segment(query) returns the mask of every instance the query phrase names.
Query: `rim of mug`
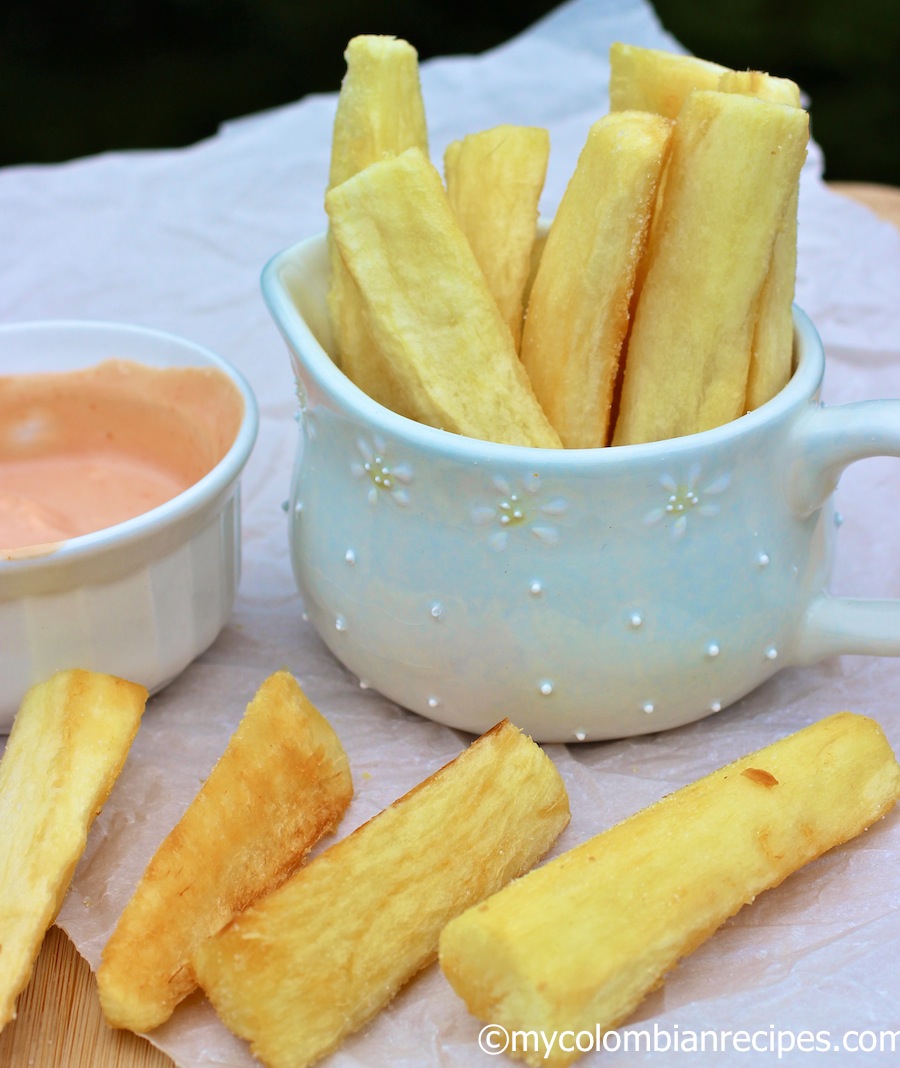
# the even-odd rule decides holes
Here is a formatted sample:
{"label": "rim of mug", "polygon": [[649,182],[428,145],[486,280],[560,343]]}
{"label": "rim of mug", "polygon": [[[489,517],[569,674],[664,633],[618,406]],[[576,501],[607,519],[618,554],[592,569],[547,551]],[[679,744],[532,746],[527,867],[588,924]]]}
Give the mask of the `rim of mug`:
{"label": "rim of mug", "polygon": [[622,464],[674,453],[713,448],[775,420],[791,408],[810,400],[821,386],[825,365],[823,344],[813,323],[799,306],[792,304],[795,366],[791,379],[779,393],[763,405],[717,427],[692,434],[644,443],[591,448],[553,449],[493,442],[445,431],[403,416],[381,405],[352,382],[333,361],[294,302],[281,275],[286,268],[296,268],[298,261],[323,252],[327,235],[320,234],[294,245],[273,256],[262,270],[261,284],[264,300],[296,360],[315,381],[318,388],[330,398],[334,407],[370,430],[406,442],[419,450],[453,460],[534,464],[540,462],[544,470],[560,468],[573,469]]}

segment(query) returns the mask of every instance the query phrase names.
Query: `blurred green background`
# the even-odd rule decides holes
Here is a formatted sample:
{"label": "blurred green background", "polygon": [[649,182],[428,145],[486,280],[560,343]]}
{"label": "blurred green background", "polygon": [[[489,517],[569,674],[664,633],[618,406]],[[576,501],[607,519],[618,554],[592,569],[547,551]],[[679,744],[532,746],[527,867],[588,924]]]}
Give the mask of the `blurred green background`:
{"label": "blurred green background", "polygon": [[[441,0],[343,0],[331,4],[301,0],[2,0],[0,7],[0,90],[6,114],[0,128],[0,165],[64,160],[105,150],[182,145],[210,135],[223,120],[291,101],[311,92],[337,90],[343,71],[343,47],[358,32],[392,33],[410,39],[422,56],[478,52],[500,43],[558,5],[546,0],[483,0],[479,3]],[[709,3],[659,0],[654,6],[664,26],[694,53],[732,67],[751,67],[794,78],[810,96],[813,133],[825,151],[828,178],[900,184],[900,0],[717,0]]]}

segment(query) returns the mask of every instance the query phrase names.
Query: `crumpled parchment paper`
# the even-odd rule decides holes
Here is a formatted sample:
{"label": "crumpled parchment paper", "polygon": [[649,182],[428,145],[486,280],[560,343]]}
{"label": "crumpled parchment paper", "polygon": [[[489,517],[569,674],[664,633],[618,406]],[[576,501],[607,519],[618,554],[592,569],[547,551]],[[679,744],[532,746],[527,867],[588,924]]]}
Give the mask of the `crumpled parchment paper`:
{"label": "crumpled parchment paper", "polygon": [[[0,171],[0,320],[95,318],[137,322],[181,333],[218,351],[241,369],[255,390],[261,409],[260,437],[243,479],[244,573],[234,616],[212,648],[150,704],[125,769],[97,822],[58,921],[93,966],[147,860],[197,791],[262,679],[287,666],[337,730],[349,753],[357,794],[339,832],[344,835],[459,752],[470,738],[404,711],[359,684],[336,662],[309,627],[290,573],[283,508],[296,441],[295,402],[287,355],[259,295],[258,273],[270,254],[325,227],[323,204],[336,95],[331,93],[228,124],[214,138],[182,150],[108,154],[50,167],[14,167]],[[837,1043],[845,1031],[900,1029],[900,882],[900,819],[895,814],[850,844],[821,858],[745,909],[679,967],[630,1022],[668,1030],[829,1031]],[[423,64],[422,78],[434,160],[452,139],[505,121],[548,126],[553,152],[541,211],[552,216],[591,122],[607,110],[608,48],[613,40],[678,49],[643,0],[571,0],[521,36],[479,57],[440,58]],[[900,660],[843,656],[808,669],[787,669],[738,704],[701,722],[667,733],[599,744],[547,747],[569,789],[574,818],[553,852],[557,853],[708,771],[831,712],[846,708],[876,717],[900,749]],[[819,151],[813,145],[802,183],[797,301],[812,316],[825,340],[829,360],[824,395],[828,402],[900,395],[900,237],[893,228],[824,187]],[[477,1043],[479,1027],[434,966],[414,980],[392,1005],[327,1061],[334,1068],[488,1064]],[[833,592],[874,597],[900,597],[897,513],[900,467],[893,460],[872,460],[849,469],[837,491],[842,516]],[[246,1045],[227,1033],[204,998],[195,994],[150,1038],[183,1068],[254,1064]],[[679,1052],[677,1063],[744,1064],[747,1054]],[[618,1054],[619,1064],[673,1064],[674,1053]],[[784,1064],[834,1064],[835,1052],[785,1055]],[[842,1055],[839,1063],[894,1064],[890,1054]],[[584,1065],[618,1060],[614,1053],[590,1053]],[[774,1063],[774,1055],[757,1054],[756,1063]]]}

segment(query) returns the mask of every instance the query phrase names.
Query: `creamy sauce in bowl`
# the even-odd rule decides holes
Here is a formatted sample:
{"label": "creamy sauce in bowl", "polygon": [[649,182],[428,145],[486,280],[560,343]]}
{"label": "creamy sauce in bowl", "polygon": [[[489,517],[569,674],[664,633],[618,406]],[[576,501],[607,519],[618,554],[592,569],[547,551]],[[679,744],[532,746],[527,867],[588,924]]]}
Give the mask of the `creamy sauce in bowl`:
{"label": "creamy sauce in bowl", "polygon": [[222,460],[235,440],[244,415],[244,402],[236,386],[223,373],[212,367],[153,367],[127,360],[111,359],[83,370],[0,376],[0,553],[8,558],[51,549],[56,543],[118,524],[160,506],[196,483]]}

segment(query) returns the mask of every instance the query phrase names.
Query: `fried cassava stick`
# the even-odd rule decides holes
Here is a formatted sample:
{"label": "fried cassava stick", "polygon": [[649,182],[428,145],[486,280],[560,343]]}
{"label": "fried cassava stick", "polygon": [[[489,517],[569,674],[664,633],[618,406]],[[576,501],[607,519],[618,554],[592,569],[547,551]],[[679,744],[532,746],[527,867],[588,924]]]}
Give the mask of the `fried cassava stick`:
{"label": "fried cassava stick", "polygon": [[88,830],[114,785],[139,726],[147,698],[146,688],[113,676],[81,670],[59,672],[27,693],[14,721],[0,769],[0,1028],[15,1016],[15,999],[26,985],[46,931],[55,918],[87,841]]}
{"label": "fried cassava stick", "polygon": [[543,128],[505,125],[470,135],[449,145],[445,152],[444,165],[448,199],[481,268],[518,349],[521,338],[524,294],[529,275],[538,219],[538,203],[545,179],[550,147],[548,132]]}
{"label": "fried cassava stick", "polygon": [[614,391],[639,261],[642,256],[672,124],[655,114],[628,111],[609,114],[592,126],[549,232],[531,291],[520,356],[544,411],[566,448],[602,447],[607,444]]}
{"label": "fried cassava stick", "polygon": [[[336,186],[374,162],[416,146],[427,154],[428,144],[426,120],[419,79],[417,51],[407,41],[384,35],[362,34],[351,39],[345,52],[347,70],[340,90],[333,129],[329,187]],[[331,241],[329,241],[331,276],[328,300],[340,365],[351,380],[380,403],[406,414],[394,385],[391,368],[367,330],[358,293]]]}
{"label": "fried cassava stick", "polygon": [[101,1004],[109,1024],[140,1032],[153,1029],[168,1019],[177,1004],[197,986],[188,958],[193,949],[247,906],[291,876],[315,842],[335,828],[351,799],[352,785],[346,753],[330,725],[308,701],[295,679],[287,672],[277,672],[263,683],[201,790],[154,855],[104,949],[97,979]]}
{"label": "fried cassava stick", "polygon": [[560,443],[534,395],[508,329],[467,240],[450,208],[439,173],[418,149],[373,164],[327,193],[325,202],[334,239],[344,263],[356,284],[365,308],[366,327],[391,366],[406,408],[420,421],[454,433],[502,443],[541,447],[559,447]]}
{"label": "fried cassava stick", "polygon": [[382,1008],[413,975],[436,957],[439,932],[448,920],[531,867],[546,852],[569,820],[568,800],[558,771],[539,747],[505,721],[471,744],[461,755],[323,854],[196,951],[193,961],[199,980],[226,1026],[250,1041],[255,1055],[271,1068],[300,1068],[323,1057]]}
{"label": "fried cassava stick", "polygon": [[[440,961],[444,974],[475,1016],[508,1029],[552,1033],[606,1030],[619,1026],[677,963],[755,896],[829,849],[854,837],[888,812],[900,795],[900,768],[878,724],[864,717],[842,712],[807,727],[680,790],[541,867],[446,925],[440,940]],[[575,1059],[578,1053],[562,1054],[557,1047],[549,1058],[534,1050],[524,1057],[531,1064],[557,1068]]]}
{"label": "fried cassava stick", "polygon": [[662,203],[652,225],[646,253],[646,266],[627,349],[623,389],[612,443],[627,444],[673,438],[718,426],[743,414],[753,338],[761,291],[769,269],[774,243],[799,178],[808,139],[808,116],[801,110],[739,94],[700,90],[690,93],[677,119],[673,134]]}

